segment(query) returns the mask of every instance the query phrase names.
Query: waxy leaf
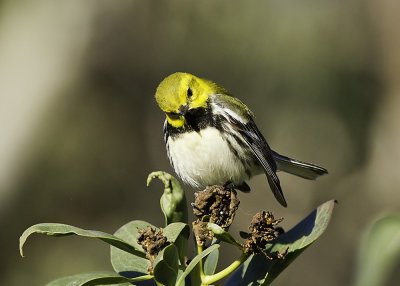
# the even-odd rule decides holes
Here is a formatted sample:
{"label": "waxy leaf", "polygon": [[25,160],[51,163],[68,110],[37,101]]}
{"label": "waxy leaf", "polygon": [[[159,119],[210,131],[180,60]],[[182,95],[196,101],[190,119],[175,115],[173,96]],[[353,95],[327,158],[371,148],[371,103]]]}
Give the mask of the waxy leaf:
{"label": "waxy leaf", "polygon": [[92,273],[86,273],[60,278],[49,283],[45,286],[84,286],[107,285],[113,285],[124,286],[133,285],[129,282],[135,282],[127,278],[122,277],[112,272],[94,272]]}
{"label": "waxy leaf", "polygon": [[[131,254],[114,247],[111,247],[111,262],[115,271],[126,277],[135,277],[144,273],[147,273],[150,266],[150,261],[146,258],[135,256]],[[158,231],[158,228],[145,221],[135,220],[126,224],[117,230],[114,235],[128,242],[136,247],[141,249],[144,252],[141,246],[137,242],[140,235],[139,233],[139,229],[145,229],[150,227]],[[163,229],[163,234],[167,239],[168,242],[176,244],[179,248],[181,242],[180,239],[187,241],[190,232],[189,226],[183,223],[172,223]]]}
{"label": "waxy leaf", "polygon": [[188,215],[187,204],[184,190],[182,188],[179,183],[174,177],[167,173],[162,171],[159,171],[150,173],[147,179],[147,187],[154,178],[160,179],[164,184],[164,192],[160,200],[161,208],[164,214],[165,218],[165,226],[175,222],[179,222],[188,223]]}
{"label": "waxy leaf", "polygon": [[99,239],[117,248],[130,253],[137,256],[141,257],[145,257],[145,254],[133,245],[117,237],[110,234],[99,231],[91,230],[86,230],[76,227],[70,225],[55,223],[43,223],[41,224],[37,224],[30,227],[24,231],[20,238],[20,242],[19,247],[21,256],[24,256],[23,251],[23,247],[28,237],[33,234],[43,234],[51,236],[60,236],[75,235],[84,237],[93,238]]}
{"label": "waxy leaf", "polygon": [[186,268],[184,272],[180,275],[176,284],[176,286],[184,285],[183,284],[185,279],[193,270],[196,266],[201,260],[212,252],[218,249],[221,246],[218,244],[214,244],[203,251],[192,259],[188,266]]}
{"label": "waxy leaf", "polygon": [[204,258],[203,269],[205,275],[213,275],[215,272],[217,267],[219,256],[219,251],[217,248],[216,250],[211,252],[209,255]]}
{"label": "waxy leaf", "polygon": [[142,275],[148,272],[148,268],[150,267],[150,261],[147,259],[145,257],[144,251],[137,241],[140,235],[139,233],[139,229],[144,229],[150,226],[152,228],[157,230],[159,229],[147,222],[138,220],[134,220],[124,225],[115,232],[114,235],[119,238],[133,245],[142,251],[144,256],[139,257],[115,247],[111,246],[111,262],[113,267],[115,271],[122,275],[126,277],[134,277]]}
{"label": "waxy leaf", "polygon": [[175,285],[178,276],[179,264],[179,257],[177,249],[175,245],[171,244],[164,248],[158,255],[154,262],[153,269],[154,279],[162,285],[171,286]]}
{"label": "waxy leaf", "polygon": [[335,201],[331,200],[321,205],[312,212],[297,225],[287,232],[279,236],[277,239],[267,246],[266,253],[270,256],[274,256],[277,252],[282,254],[286,253],[285,258],[271,260],[262,255],[253,255],[238,269],[234,273],[224,285],[270,285],[275,278],[303,251],[322,235],[329,223],[335,203]]}

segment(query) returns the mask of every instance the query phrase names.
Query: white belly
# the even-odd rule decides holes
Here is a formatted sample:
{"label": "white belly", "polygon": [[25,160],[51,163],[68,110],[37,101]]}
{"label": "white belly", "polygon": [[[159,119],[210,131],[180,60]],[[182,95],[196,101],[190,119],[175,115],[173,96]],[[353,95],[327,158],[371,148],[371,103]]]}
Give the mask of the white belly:
{"label": "white belly", "polygon": [[[229,181],[238,185],[245,180],[249,179],[249,175],[246,171],[243,161],[238,158],[231,150],[229,144],[220,136],[220,132],[215,128],[209,127],[202,130],[198,133],[194,132],[181,134],[175,138],[169,138],[167,143],[169,151],[169,157],[174,168],[179,177],[185,182],[190,185],[199,188],[204,188],[205,186],[217,184],[221,185]],[[239,147],[235,140],[231,140],[229,143],[235,147]]]}

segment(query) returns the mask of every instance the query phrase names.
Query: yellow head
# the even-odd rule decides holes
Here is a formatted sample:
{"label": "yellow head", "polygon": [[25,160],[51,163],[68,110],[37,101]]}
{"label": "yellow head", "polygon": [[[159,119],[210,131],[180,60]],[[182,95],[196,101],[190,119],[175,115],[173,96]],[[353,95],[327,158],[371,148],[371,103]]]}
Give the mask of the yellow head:
{"label": "yellow head", "polygon": [[177,128],[182,127],[185,123],[185,118],[184,116],[187,111],[198,108],[206,108],[207,106],[210,95],[221,93],[227,93],[224,89],[212,82],[204,79],[199,78],[189,73],[185,73],[177,72],[166,77],[159,85],[156,91],[156,100],[160,108],[166,115],[168,121],[172,126]]}

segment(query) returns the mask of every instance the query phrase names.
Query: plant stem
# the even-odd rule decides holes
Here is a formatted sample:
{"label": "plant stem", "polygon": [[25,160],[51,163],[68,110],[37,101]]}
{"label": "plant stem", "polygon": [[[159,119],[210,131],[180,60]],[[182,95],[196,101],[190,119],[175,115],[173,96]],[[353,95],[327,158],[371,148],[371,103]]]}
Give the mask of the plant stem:
{"label": "plant stem", "polygon": [[[203,263],[203,259],[201,259],[198,264],[200,276],[200,278],[203,282],[203,280],[206,275],[204,274]],[[197,244],[197,253],[198,255],[202,253],[203,251],[203,245]]]}
{"label": "plant stem", "polygon": [[234,271],[245,262],[249,255],[242,253],[241,257],[230,264],[229,266],[217,273],[212,275],[204,275],[204,273],[203,272],[202,281],[202,285],[209,285],[214,283],[219,280],[220,280],[230,274]]}
{"label": "plant stem", "polygon": [[153,277],[155,276],[151,275],[147,274],[149,275],[145,275],[133,278],[130,279],[131,282],[136,282],[148,280],[155,278]]}

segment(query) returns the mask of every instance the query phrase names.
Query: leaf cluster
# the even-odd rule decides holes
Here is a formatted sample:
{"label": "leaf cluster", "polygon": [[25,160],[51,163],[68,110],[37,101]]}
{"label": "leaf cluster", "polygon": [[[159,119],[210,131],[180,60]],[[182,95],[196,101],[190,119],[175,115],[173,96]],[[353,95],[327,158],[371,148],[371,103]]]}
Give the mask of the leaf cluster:
{"label": "leaf cluster", "polygon": [[[43,234],[57,237],[70,235],[98,239],[109,244],[111,249],[110,258],[114,272],[104,272],[84,273],[58,279],[49,283],[48,286],[129,285],[211,285],[224,278],[229,277],[225,281],[225,285],[268,285],[292,262],[325,231],[330,220],[335,202],[329,201],[321,205],[290,230],[284,233],[274,236],[269,240],[264,242],[261,252],[257,253],[246,251],[245,243],[237,240],[233,235],[228,232],[228,227],[224,227],[211,221],[202,221],[205,228],[210,233],[212,238],[211,242],[207,245],[197,243],[197,254],[189,259],[187,255],[187,247],[191,230],[188,223],[188,215],[186,199],[184,192],[175,178],[164,172],[154,172],[148,176],[148,185],[154,177],[160,179],[164,184],[164,191],[160,201],[165,218],[165,227],[160,228],[141,220],[134,220],[120,227],[114,234],[110,234],[94,230],[86,230],[70,225],[55,223],[43,223],[34,225],[25,230],[20,239],[20,252],[23,257],[23,247],[28,237],[34,234]],[[219,248],[223,242],[233,245],[241,250],[241,256],[225,268],[216,273],[219,256]],[[279,221],[269,218],[270,227],[274,227]],[[267,235],[273,235],[275,229],[271,228]],[[265,221],[268,218],[264,212]]]}

